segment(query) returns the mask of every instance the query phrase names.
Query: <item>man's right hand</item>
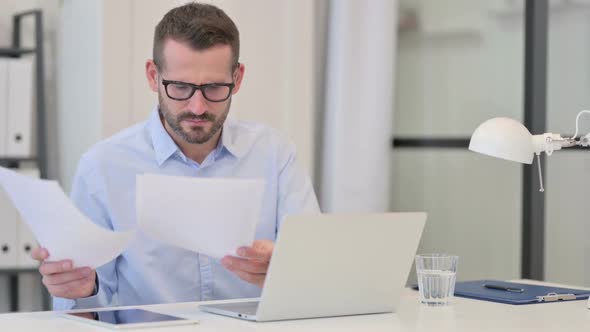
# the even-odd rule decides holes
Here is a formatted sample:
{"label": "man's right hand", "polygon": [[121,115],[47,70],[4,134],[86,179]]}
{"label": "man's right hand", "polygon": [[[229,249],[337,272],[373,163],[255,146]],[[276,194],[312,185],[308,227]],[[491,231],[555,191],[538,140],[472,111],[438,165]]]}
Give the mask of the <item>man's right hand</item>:
{"label": "man's right hand", "polygon": [[76,299],[90,296],[94,293],[96,278],[96,272],[92,268],[86,267],[73,268],[71,260],[66,260],[51,262],[44,261],[49,257],[49,252],[44,248],[36,248],[32,250],[31,257],[41,263],[39,271],[43,277],[42,282],[48,290],[50,294],[56,297],[71,299]]}

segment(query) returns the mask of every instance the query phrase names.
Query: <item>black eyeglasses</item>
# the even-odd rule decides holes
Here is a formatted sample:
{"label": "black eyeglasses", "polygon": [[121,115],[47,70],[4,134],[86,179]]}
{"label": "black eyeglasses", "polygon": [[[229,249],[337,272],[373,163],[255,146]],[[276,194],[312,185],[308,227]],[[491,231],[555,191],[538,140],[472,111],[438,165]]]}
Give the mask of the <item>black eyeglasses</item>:
{"label": "black eyeglasses", "polygon": [[211,102],[222,102],[226,100],[230,97],[234,87],[235,87],[235,83],[214,83],[198,85],[184,82],[167,80],[162,79],[162,84],[164,85],[167,96],[173,100],[182,101],[190,99],[194,95],[195,91],[200,90],[202,93],[205,99]]}

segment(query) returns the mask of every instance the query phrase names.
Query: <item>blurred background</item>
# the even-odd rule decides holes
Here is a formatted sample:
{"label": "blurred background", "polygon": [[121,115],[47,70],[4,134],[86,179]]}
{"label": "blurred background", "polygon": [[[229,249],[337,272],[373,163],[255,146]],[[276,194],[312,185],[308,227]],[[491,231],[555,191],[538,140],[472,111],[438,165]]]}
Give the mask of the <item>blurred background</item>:
{"label": "blurred background", "polygon": [[[546,86],[546,93],[534,95],[544,105],[533,110],[534,116],[545,120],[547,132],[573,135],[577,112],[590,106],[590,0],[538,0],[545,10],[531,10],[533,0],[472,1],[468,0],[207,0],[225,10],[238,26],[241,36],[241,60],[247,66],[244,85],[232,104],[231,117],[264,122],[283,131],[297,144],[298,158],[312,177],[323,212],[396,211],[427,211],[429,216],[418,252],[449,252],[460,256],[458,279],[518,279],[522,277],[590,287],[590,244],[585,244],[589,225],[584,207],[586,195],[590,192],[590,154],[582,150],[558,151],[544,162],[545,191],[541,205],[525,206],[525,200],[539,194],[525,183],[527,166],[475,154],[466,149],[473,130],[488,118],[503,116],[526,122],[527,86]],[[168,10],[187,1],[155,0],[5,0],[0,3],[0,108],[14,100],[31,100],[27,115],[10,115],[10,106],[0,111],[0,151],[0,164],[32,175],[57,180],[68,193],[79,156],[92,145],[128,126],[145,120],[157,100],[145,81],[144,64],[151,56],[154,26]],[[22,259],[31,240],[14,210],[0,194],[0,245],[10,244],[21,252],[1,249],[0,258],[0,312],[49,309],[34,263]],[[527,64],[542,54],[541,73],[537,81],[526,80]],[[527,50],[526,36],[535,33],[546,42],[546,48]],[[32,79],[14,83],[10,78],[15,63],[26,63],[22,73]],[[525,21],[544,14],[547,18],[539,31],[525,30]],[[590,131],[590,119],[581,117],[580,133]],[[16,95],[1,91],[12,84],[22,84]],[[16,130],[24,136],[13,142]],[[523,221],[533,215],[532,226]],[[15,30],[20,42],[15,45]]]}

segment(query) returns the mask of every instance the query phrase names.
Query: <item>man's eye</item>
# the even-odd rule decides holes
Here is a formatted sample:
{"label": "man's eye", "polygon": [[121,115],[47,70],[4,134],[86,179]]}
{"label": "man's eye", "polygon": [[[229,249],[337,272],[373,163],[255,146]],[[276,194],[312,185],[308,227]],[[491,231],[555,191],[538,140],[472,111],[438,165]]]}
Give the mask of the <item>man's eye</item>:
{"label": "man's eye", "polygon": [[191,87],[187,85],[178,84],[174,84],[173,83],[172,88],[178,91],[183,91],[190,90],[191,88]]}
{"label": "man's eye", "polygon": [[224,86],[209,86],[205,89],[207,89],[207,92],[216,93],[221,92],[219,91],[223,91],[227,88]]}

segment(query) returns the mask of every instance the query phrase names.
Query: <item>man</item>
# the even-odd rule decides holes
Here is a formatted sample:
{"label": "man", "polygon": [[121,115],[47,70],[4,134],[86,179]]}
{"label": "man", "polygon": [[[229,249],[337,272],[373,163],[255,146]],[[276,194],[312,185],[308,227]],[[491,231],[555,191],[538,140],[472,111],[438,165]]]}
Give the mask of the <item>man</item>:
{"label": "man", "polygon": [[[219,261],[203,255],[160,243],[140,233],[123,254],[95,271],[87,267],[72,267],[72,261],[49,262],[51,253],[41,247],[31,254],[42,263],[39,270],[43,276],[43,283],[54,297],[54,309],[62,309],[204,300],[259,296],[272,254],[274,240],[284,215],[320,212],[309,178],[296,163],[295,149],[275,131],[257,124],[226,120],[233,95],[240,90],[245,70],[244,64],[239,63],[239,35],[236,26],[223,11],[211,5],[190,3],[169,11],[157,25],[154,38],[153,59],[146,62],[146,75],[151,89],[158,94],[159,104],[146,122],[136,125],[94,146],[81,157],[71,194],[72,200],[95,223],[113,230],[132,229],[136,223],[135,198],[135,179],[137,174],[154,173],[199,177],[264,178],[266,182],[262,214],[256,233],[256,240],[251,247],[236,248],[238,257],[228,256]],[[199,211],[195,211],[194,218],[199,218]]]}

